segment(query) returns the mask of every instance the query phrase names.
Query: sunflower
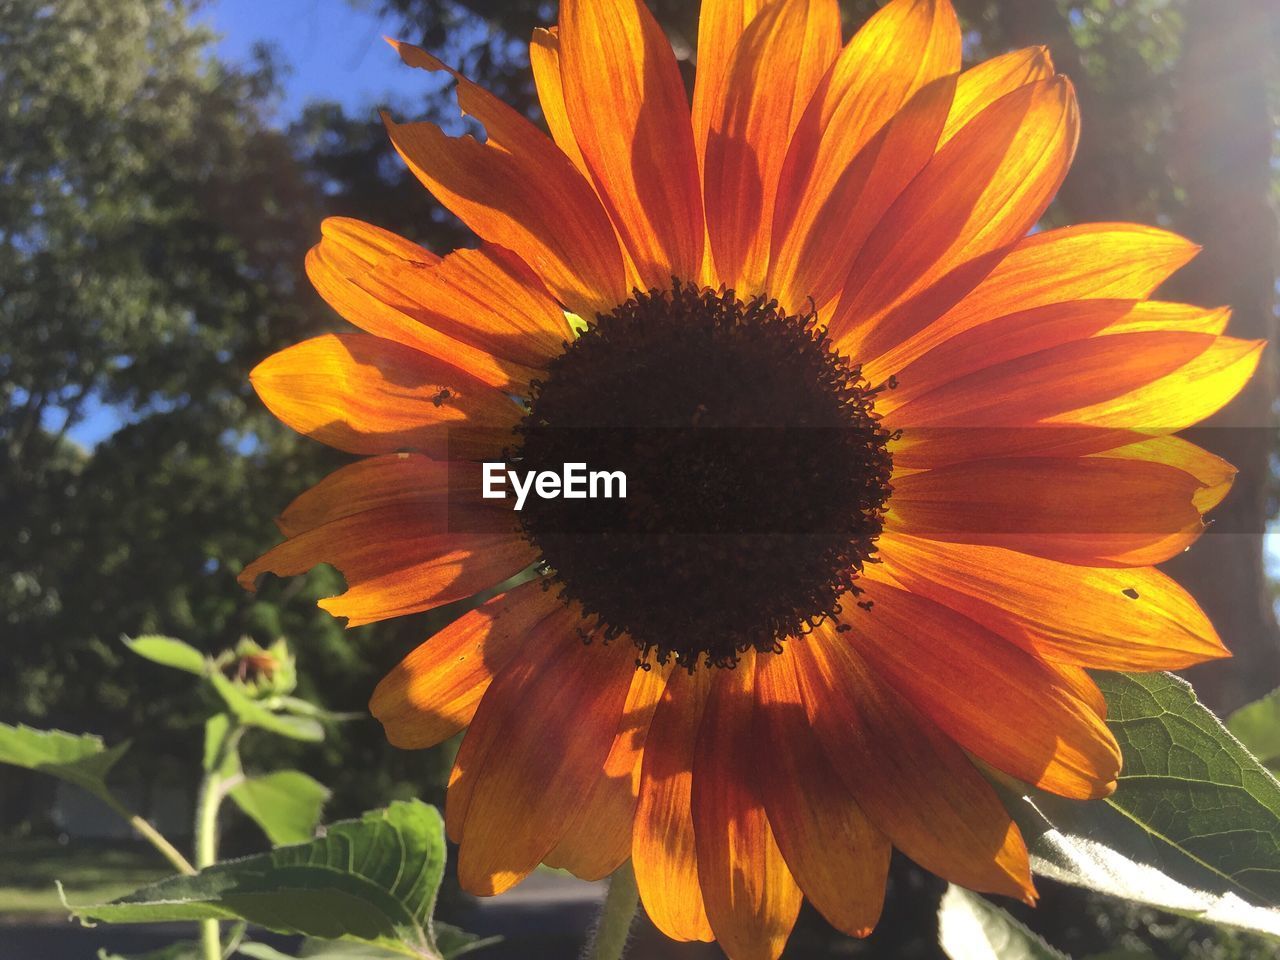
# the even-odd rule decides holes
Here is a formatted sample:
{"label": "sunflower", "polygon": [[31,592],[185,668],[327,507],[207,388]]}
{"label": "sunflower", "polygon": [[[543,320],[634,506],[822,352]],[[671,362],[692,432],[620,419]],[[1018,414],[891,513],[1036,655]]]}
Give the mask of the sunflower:
{"label": "sunflower", "polygon": [[[244,584],[329,563],[345,574],[347,591],[320,604],[352,626],[432,609],[502,584],[506,590],[450,623],[405,658],[377,687],[370,706],[397,747],[428,748],[466,729],[448,788],[446,819],[465,889],[497,895],[543,862],[595,880],[631,860],[647,915],[674,940],[718,940],[732,959],[778,956],[805,896],[837,929],[862,936],[878,921],[892,847],[939,876],[973,889],[1033,901],[1026,845],[987,778],[997,772],[1068,798],[1099,798],[1113,790],[1121,759],[1088,669],[1171,670],[1228,654],[1193,598],[1154,566],[1188,547],[1232,483],[1231,466],[1175,435],[1230,401],[1254,371],[1262,344],[1223,336],[1229,312],[1148,299],[1197,249],[1168,231],[1119,222],[1034,230],[1070,166],[1079,127],[1073,90],[1042,48],[1018,50],[961,71],[962,32],[948,0],[891,0],[845,44],[836,0],[704,0],[691,105],[669,40],[638,0],[562,0],[558,28],[534,32],[529,57],[550,136],[418,47],[395,44],[407,65],[452,74],[459,104],[485,136],[450,136],[434,124],[385,122],[395,148],[418,179],[482,241],[441,257],[374,225],[330,218],[306,265],[321,296],[361,332],[317,337],[269,357],[251,375],[262,401],[290,427],[360,458],[301,495],[279,518],[286,540],[244,570]],[[481,495],[480,463],[624,465],[633,488],[625,500],[531,498],[523,512]]]}

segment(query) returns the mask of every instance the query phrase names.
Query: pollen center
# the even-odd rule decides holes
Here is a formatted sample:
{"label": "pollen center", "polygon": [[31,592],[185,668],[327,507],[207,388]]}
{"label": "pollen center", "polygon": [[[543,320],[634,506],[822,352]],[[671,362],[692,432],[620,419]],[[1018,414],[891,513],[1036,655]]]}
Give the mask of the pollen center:
{"label": "pollen center", "polygon": [[889,435],[873,412],[877,391],[830,344],[812,316],[792,316],[764,297],[747,301],[678,282],[669,290],[640,294],[595,321],[534,383],[515,456],[523,469],[560,471],[567,462],[626,475],[626,497],[530,499],[520,515],[525,534],[540,551],[567,600],[577,601],[609,639],[625,635],[639,648],[641,662],[674,660],[682,666],[733,666],[744,651],[778,652],[786,638],[807,632],[824,619],[840,619],[843,595],[860,592],[854,581],[874,552],[890,490]]}

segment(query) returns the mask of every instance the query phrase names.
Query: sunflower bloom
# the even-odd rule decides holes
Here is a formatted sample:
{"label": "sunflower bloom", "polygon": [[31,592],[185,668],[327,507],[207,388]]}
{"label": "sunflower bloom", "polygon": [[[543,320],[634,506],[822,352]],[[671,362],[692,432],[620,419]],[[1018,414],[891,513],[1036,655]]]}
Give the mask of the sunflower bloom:
{"label": "sunflower bloom", "polygon": [[[718,940],[733,960],[778,957],[805,896],[839,930],[864,936],[878,920],[892,847],[950,882],[1033,901],[1026,845],[986,778],[991,769],[1068,798],[1099,798],[1113,790],[1121,759],[1088,669],[1172,670],[1228,654],[1196,602],[1155,566],[1190,546],[1233,480],[1231,466],[1175,435],[1228,403],[1253,373],[1263,344],[1223,336],[1229,312],[1148,299],[1197,249],[1162,229],[1110,222],[1031,232],[1062,182],[1078,139],[1075,96],[1042,48],[1015,51],[962,71],[960,27],[948,0],[893,0],[844,43],[836,0],[703,0],[691,106],[669,41],[638,0],[561,0],[559,27],[534,34],[529,57],[550,136],[455,72],[459,106],[485,130],[484,140],[386,119],[392,143],[416,177],[482,241],[442,257],[365,222],[329,219],[306,267],[327,303],[363,332],[318,337],[269,357],[251,375],[263,402],[290,427],[361,458],[303,494],[279,518],[286,540],[244,570],[243,583],[332,563],[348,589],[320,605],[353,626],[426,610],[538,571],[430,637],[379,684],[370,705],[394,745],[424,749],[465,730],[445,805],[463,887],[480,895],[504,892],[542,862],[597,880],[632,858],[643,906],[674,940]],[[633,487],[626,500],[530,498],[521,513],[481,495],[481,460],[553,466],[577,460],[625,472]],[[410,67],[449,71],[422,49],[396,45]]]}

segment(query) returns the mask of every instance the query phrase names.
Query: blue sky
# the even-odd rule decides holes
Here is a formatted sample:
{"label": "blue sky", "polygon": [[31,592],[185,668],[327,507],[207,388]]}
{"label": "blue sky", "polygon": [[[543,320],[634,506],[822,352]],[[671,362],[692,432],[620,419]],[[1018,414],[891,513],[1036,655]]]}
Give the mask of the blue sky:
{"label": "blue sky", "polygon": [[[382,36],[397,34],[398,24],[343,0],[210,0],[196,18],[220,35],[216,50],[218,57],[232,63],[248,62],[255,44],[265,42],[274,45],[287,68],[282,77],[283,96],[273,122],[284,126],[296,117],[310,100],[338,100],[348,111],[375,110],[377,106],[423,90],[423,74],[404,67]],[[71,440],[91,448],[124,425],[119,409],[90,401],[86,418],[68,432]],[[47,426],[57,429],[55,413]]]}
{"label": "blue sky", "polygon": [[256,42],[274,44],[290,71],[283,77],[284,95],[279,119],[285,122],[297,116],[308,100],[335,100],[352,110],[374,107],[396,91],[413,90],[414,74],[402,65],[382,37],[398,31],[396,20],[379,17],[368,8],[361,9],[346,0],[211,0],[197,18],[221,35],[217,51],[223,59],[233,62],[247,61]]}

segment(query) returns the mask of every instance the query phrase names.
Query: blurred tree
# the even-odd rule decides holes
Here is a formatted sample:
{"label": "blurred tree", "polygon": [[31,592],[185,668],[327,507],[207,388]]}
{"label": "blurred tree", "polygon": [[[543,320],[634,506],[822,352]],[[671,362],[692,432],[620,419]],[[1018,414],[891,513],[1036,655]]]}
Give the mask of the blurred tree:
{"label": "blurred tree", "polygon": [[[303,258],[326,207],[326,191],[287,135],[264,122],[276,88],[275,66],[265,53],[245,70],[231,70],[211,57],[212,34],[191,24],[192,5],[178,0],[13,0],[0,5],[0,510],[7,529],[0,567],[6,669],[0,673],[0,716],[75,729],[149,731],[149,749],[133,752],[149,774],[164,768],[174,727],[187,723],[189,689],[154,687],[167,678],[120,650],[118,636],[152,630],[176,634],[209,651],[231,645],[243,631],[265,640],[289,634],[308,673],[303,680],[335,706],[362,707],[380,667],[360,653],[371,632],[349,635],[310,602],[281,603],[285,593],[316,597],[339,592],[341,579],[326,569],[292,585],[272,584],[251,599],[233,581],[242,565],[275,540],[271,517],[337,457],[285,429],[266,413],[248,386],[247,370],[273,350],[338,324],[302,276]],[[69,439],[75,427],[102,416],[125,424],[89,451]],[[6,803],[24,813],[21,792],[5,789]],[[345,751],[339,742],[329,754],[334,765]]]}

